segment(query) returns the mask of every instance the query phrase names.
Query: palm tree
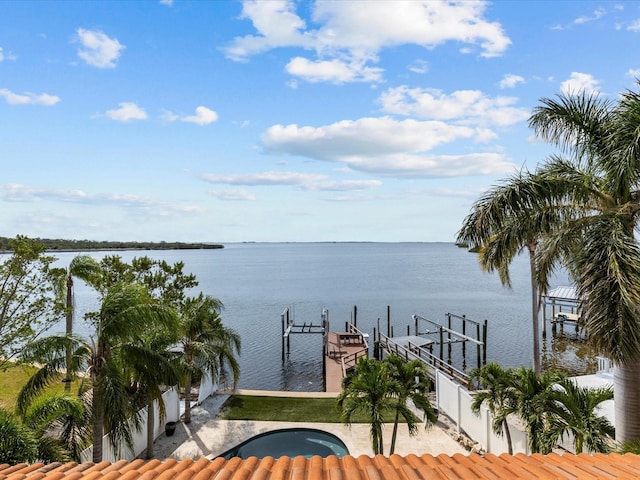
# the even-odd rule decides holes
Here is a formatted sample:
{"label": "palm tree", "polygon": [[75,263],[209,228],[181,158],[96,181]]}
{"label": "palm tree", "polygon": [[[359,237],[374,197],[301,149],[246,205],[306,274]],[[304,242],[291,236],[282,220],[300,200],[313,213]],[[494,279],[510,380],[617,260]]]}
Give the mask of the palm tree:
{"label": "palm tree", "polygon": [[[131,348],[136,348],[140,351],[133,357],[143,361],[137,364],[127,365],[126,369],[130,378],[129,390],[134,392],[132,401],[135,405],[146,406],[147,412],[147,439],[146,458],[153,458],[153,450],[155,427],[155,420],[154,403],[158,401],[159,417],[161,422],[166,417],[166,408],[162,397],[163,393],[163,386],[179,384],[180,376],[173,359],[171,348],[177,340],[177,332],[161,328],[156,329],[143,336],[141,345],[132,345]],[[150,351],[153,358],[147,358]]]}
{"label": "palm tree", "polygon": [[38,457],[38,450],[37,439],[34,433],[26,426],[22,423],[18,417],[7,410],[0,407],[0,463],[11,464],[11,465],[26,462],[35,462]]}
{"label": "palm tree", "polygon": [[34,342],[25,349],[23,360],[32,363],[39,363],[43,366],[32,376],[20,393],[18,401],[20,405],[26,405],[47,385],[60,380],[66,361],[66,349],[71,346],[73,353],[70,369],[74,373],[87,372],[92,387],[92,420],[93,462],[102,462],[102,438],[105,430],[110,432],[113,447],[119,449],[124,445],[132,448],[132,438],[129,420],[133,421],[135,429],[140,425],[138,414],[127,390],[130,378],[126,373],[131,368],[148,368],[152,365],[161,365],[164,359],[161,354],[142,347],[142,337],[150,330],[159,325],[169,329],[177,329],[175,312],[153,301],[149,296],[146,288],[138,284],[116,284],[107,290],[102,300],[100,311],[95,315],[96,339],[86,340],[73,336],[50,336]]}
{"label": "palm tree", "polygon": [[555,444],[568,433],[572,435],[576,455],[583,452],[584,447],[590,453],[606,453],[611,450],[612,440],[615,433],[614,428],[605,416],[597,414],[597,407],[604,401],[613,399],[613,387],[603,388],[596,388],[580,387],[573,380],[563,379],[559,384],[562,388],[556,391],[556,400],[560,408],[550,420],[549,443]]}
{"label": "palm tree", "polygon": [[223,306],[219,300],[201,293],[196,297],[186,298],[181,304],[178,334],[178,342],[181,346],[182,352],[178,360],[183,380],[185,402],[184,423],[191,423],[191,398],[192,382],[195,375],[209,374],[215,382],[223,366],[228,366],[232,372],[235,388],[241,371],[235,355],[240,353],[241,343],[239,335],[233,330],[224,326],[220,317],[220,311]]}
{"label": "palm tree", "polygon": [[409,400],[422,412],[426,427],[437,422],[437,416],[429,400],[428,396],[431,382],[424,363],[419,360],[406,361],[397,355],[390,354],[385,360],[389,366],[389,373],[395,385],[395,418],[389,454],[394,454],[400,416],[406,421],[410,436],[417,434],[418,429],[416,423],[421,420],[406,406]]}
{"label": "palm tree", "polygon": [[354,370],[344,378],[342,391],[337,398],[337,405],[341,412],[342,421],[350,426],[353,415],[358,412],[364,413],[368,418],[370,425],[370,436],[374,454],[384,454],[382,430],[385,416],[393,411],[396,405],[392,397],[396,387],[391,377],[387,363],[366,357],[361,357]]}
{"label": "palm tree", "polygon": [[596,95],[580,94],[561,94],[554,98],[541,99],[541,105],[535,108],[529,122],[537,136],[559,147],[562,153],[551,157],[533,173],[522,174],[523,189],[513,188],[506,212],[521,210],[539,215],[550,214],[557,220],[549,230],[539,232],[545,243],[536,253],[538,278],[543,278],[561,262],[566,266],[577,285],[582,304],[582,314],[588,339],[600,354],[607,356],[615,363],[614,380],[616,439],[621,442],[640,437],[640,383],[636,379],[640,367],[640,247],[635,237],[640,211],[640,144],[637,133],[640,126],[640,92],[628,90],[613,102]]}
{"label": "palm tree", "polygon": [[[73,335],[73,325],[75,309],[74,294],[74,277],[79,279],[95,287],[99,284],[101,277],[101,268],[99,262],[89,255],[81,254],[72,259],[67,269],[59,269],[59,275],[57,275],[57,289],[60,293],[64,292],[66,303],[66,335]],[[72,379],[68,369],[64,379],[66,392],[70,391]],[[71,364],[72,351],[68,348],[67,355],[67,364]]]}
{"label": "palm tree", "polygon": [[500,436],[505,435],[507,442],[509,455],[513,455],[513,446],[508,421],[508,414],[513,411],[516,399],[512,388],[514,381],[513,370],[505,370],[496,363],[488,363],[478,369],[475,369],[470,372],[470,376],[478,381],[479,386],[484,389],[476,392],[473,398],[471,406],[473,412],[479,415],[482,404],[486,405],[493,417],[492,428],[495,434]]}
{"label": "palm tree", "polygon": [[64,434],[68,425],[81,423],[84,416],[84,405],[80,398],[71,395],[55,393],[37,397],[28,407],[16,414],[11,413],[5,409],[0,408],[0,463],[15,463],[40,461],[45,462],[67,461],[71,459],[78,461],[80,459],[74,455],[76,446],[68,442],[68,438]]}
{"label": "palm tree", "polygon": [[531,296],[531,314],[533,345],[533,368],[535,373],[541,374],[540,332],[539,325],[540,296],[548,289],[547,275],[540,274],[536,253],[543,236],[562,221],[560,217],[545,209],[536,209],[533,205],[523,204],[522,200],[537,194],[536,186],[532,185],[525,171],[510,178],[502,184],[491,189],[475,202],[470,213],[465,219],[456,241],[479,251],[479,257],[482,268],[490,272],[497,270],[502,284],[511,289],[509,265],[522,250],[526,249],[529,257]]}
{"label": "palm tree", "polygon": [[554,387],[563,377],[558,373],[548,372],[538,375],[531,369],[521,367],[513,372],[513,382],[509,388],[512,399],[507,403],[506,414],[517,414],[525,425],[528,437],[529,445],[532,453],[548,453],[552,450],[548,440],[549,421],[558,409],[555,399],[555,391]]}

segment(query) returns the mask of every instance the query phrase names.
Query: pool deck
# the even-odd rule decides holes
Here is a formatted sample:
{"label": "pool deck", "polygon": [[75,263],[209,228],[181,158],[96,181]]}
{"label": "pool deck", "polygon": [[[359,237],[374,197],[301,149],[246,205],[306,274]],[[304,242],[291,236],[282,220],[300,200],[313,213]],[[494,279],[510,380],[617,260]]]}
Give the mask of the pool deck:
{"label": "pool deck", "polygon": [[[339,423],[264,422],[243,420],[237,421],[222,420],[215,417],[221,406],[229,396],[225,394],[216,394],[206,400],[199,406],[192,408],[192,422],[188,425],[179,423],[173,436],[167,437],[163,432],[154,444],[154,457],[160,459],[172,458],[179,459],[208,457],[212,458],[223,452],[260,433],[281,428],[316,428],[336,435],[345,443],[351,455],[355,457],[362,455],[373,456],[369,434],[369,426],[365,424],[355,424],[349,427]],[[395,453],[403,455],[414,453],[418,455],[427,453],[435,455],[443,453],[450,455],[457,453],[468,454],[466,450],[447,433],[445,425],[440,422],[427,430],[421,428],[417,436],[410,438],[405,426],[400,425]],[[313,392],[284,392],[244,391],[240,390],[242,394],[312,397],[332,397],[337,393]],[[385,448],[387,449],[391,438],[392,424],[387,424],[384,431]]]}

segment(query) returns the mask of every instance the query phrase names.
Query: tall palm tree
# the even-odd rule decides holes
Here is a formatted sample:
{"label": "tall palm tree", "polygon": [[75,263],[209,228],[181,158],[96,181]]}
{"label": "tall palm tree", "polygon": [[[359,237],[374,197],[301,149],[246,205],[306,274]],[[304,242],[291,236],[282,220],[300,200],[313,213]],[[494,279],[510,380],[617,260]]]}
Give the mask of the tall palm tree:
{"label": "tall palm tree", "polygon": [[384,450],[382,430],[385,416],[393,412],[396,402],[392,399],[392,395],[396,388],[389,371],[389,367],[387,363],[366,357],[361,357],[353,371],[343,379],[343,391],[337,396],[337,405],[341,412],[342,421],[350,426],[353,415],[358,412],[364,413],[368,418],[370,425],[370,436],[374,454],[383,454]]}
{"label": "tall palm tree", "polygon": [[[68,269],[59,269],[60,274],[57,277],[57,290],[65,296],[66,306],[66,328],[65,332],[68,336],[73,334],[73,328],[75,308],[74,295],[74,278],[77,278],[95,287],[99,285],[101,277],[101,268],[99,262],[89,255],[81,254],[74,257],[69,264]],[[70,391],[72,379],[69,371],[67,370],[64,380],[66,393]],[[67,355],[67,364],[70,364],[73,352],[68,348]]]}
{"label": "tall palm tree", "polygon": [[550,189],[552,206],[571,211],[565,226],[559,233],[579,246],[572,250],[568,263],[574,270],[582,305],[586,332],[590,341],[600,353],[609,357],[616,365],[614,380],[616,439],[622,441],[640,437],[640,384],[637,380],[637,372],[640,365],[640,248],[634,235],[640,212],[640,149],[637,132],[640,125],[640,93],[627,90],[616,103],[593,95],[560,95],[554,99],[542,99],[543,105],[534,110],[530,123],[539,136],[559,146],[569,158],[553,157],[537,175],[537,182]]}
{"label": "tall palm tree", "polygon": [[532,453],[548,453],[552,450],[548,440],[549,421],[558,409],[555,399],[555,386],[563,378],[561,374],[552,372],[545,372],[538,376],[532,369],[521,367],[513,372],[513,382],[509,388],[512,399],[507,403],[506,414],[517,414],[524,423],[528,436],[529,446]]}
{"label": "tall palm tree", "polygon": [[191,398],[192,382],[195,375],[209,374],[215,382],[224,365],[229,367],[233,376],[234,390],[239,378],[240,368],[236,355],[240,353],[241,343],[239,335],[233,330],[223,325],[220,315],[220,310],[224,307],[218,299],[200,294],[196,297],[186,298],[181,304],[178,332],[178,340],[183,354],[178,357],[179,366],[183,379],[185,402],[184,423],[191,423]]}
{"label": "tall palm tree", "polygon": [[548,276],[540,273],[536,254],[538,247],[543,241],[543,236],[562,222],[562,218],[553,212],[523,202],[528,196],[532,198],[539,193],[536,184],[532,185],[526,172],[520,172],[501,184],[490,189],[475,202],[470,213],[465,219],[456,241],[479,251],[480,263],[483,269],[490,272],[497,270],[502,284],[511,289],[509,266],[515,257],[524,249],[528,252],[531,290],[531,319],[533,343],[532,361],[534,373],[541,374],[540,330],[539,325],[540,297],[548,288]]}
{"label": "tall palm tree", "polygon": [[589,453],[606,453],[611,450],[613,437],[615,433],[614,428],[606,417],[598,414],[597,409],[602,402],[613,399],[613,387],[601,388],[580,387],[572,379],[564,379],[558,384],[561,388],[556,391],[556,401],[560,407],[550,421],[549,442],[553,445],[566,434],[572,434],[576,454],[582,453],[585,447]]}
{"label": "tall palm tree", "polygon": [[389,366],[389,373],[395,385],[394,397],[395,401],[395,417],[389,454],[394,454],[400,416],[404,419],[407,425],[411,437],[418,433],[417,423],[421,420],[407,407],[407,402],[411,401],[415,407],[422,411],[425,428],[437,422],[437,416],[428,398],[431,382],[424,363],[419,360],[406,361],[397,355],[390,354],[385,360]]}
{"label": "tall palm tree", "polygon": [[580,295],[586,334],[599,353],[607,356],[615,363],[614,380],[616,439],[622,441],[640,437],[640,383],[636,380],[640,365],[640,247],[634,235],[640,216],[640,143],[637,138],[640,127],[640,92],[628,90],[613,102],[594,94],[561,94],[554,98],[545,98],[534,110],[529,122],[537,136],[559,147],[561,153],[551,157],[534,172],[522,175],[524,189],[514,189],[509,199],[509,211],[521,210],[542,215],[546,212],[558,220],[548,231],[540,231],[544,246],[536,251],[538,277],[543,278],[561,262],[568,267]]}
{"label": "tall palm tree", "polygon": [[60,380],[66,361],[66,350],[71,344],[73,356],[70,368],[73,373],[86,372],[91,383],[92,393],[92,422],[93,462],[102,462],[102,438],[105,431],[109,431],[114,448],[119,449],[124,445],[132,448],[132,434],[129,420],[133,420],[134,428],[139,428],[140,423],[135,406],[131,401],[127,388],[130,384],[127,369],[162,365],[163,357],[158,353],[142,347],[142,337],[156,326],[175,329],[177,318],[174,311],[154,302],[149,296],[146,288],[138,284],[115,284],[104,294],[100,310],[94,318],[96,331],[95,339],[86,340],[73,336],[50,336],[34,342],[25,349],[23,360],[32,363],[38,362],[43,366],[32,376],[20,393],[18,401],[20,405],[26,405],[48,385]]}
{"label": "tall palm tree", "polygon": [[492,362],[470,372],[471,377],[478,381],[479,387],[483,389],[478,391],[474,395],[471,407],[473,412],[479,414],[482,404],[486,405],[493,417],[492,428],[495,434],[500,436],[505,435],[507,442],[509,456],[513,454],[513,446],[508,421],[508,414],[514,411],[513,407],[516,401],[513,389],[514,377],[512,370],[504,370],[500,365]]}
{"label": "tall palm tree", "polygon": [[[135,349],[139,349],[139,353],[133,357],[144,361],[126,366],[127,374],[130,378],[129,390],[133,393],[132,401],[135,405],[146,406],[147,412],[147,439],[146,458],[153,458],[153,451],[155,427],[155,420],[154,403],[158,402],[159,418],[162,422],[166,415],[166,410],[162,395],[165,386],[179,384],[180,376],[173,358],[171,348],[177,340],[177,330],[170,330],[162,328],[157,328],[142,337],[140,345],[131,345]],[[153,358],[146,358],[150,351]]]}

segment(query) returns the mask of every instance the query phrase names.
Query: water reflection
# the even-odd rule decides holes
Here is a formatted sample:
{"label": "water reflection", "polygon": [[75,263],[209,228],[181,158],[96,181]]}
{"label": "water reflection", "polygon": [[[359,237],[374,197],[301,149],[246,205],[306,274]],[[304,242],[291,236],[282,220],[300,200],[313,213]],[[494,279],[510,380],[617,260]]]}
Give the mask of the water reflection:
{"label": "water reflection", "polygon": [[574,329],[569,329],[570,332],[558,333],[543,339],[541,351],[542,359],[542,366],[544,370],[560,370],[571,376],[592,374],[596,372],[597,368],[597,353],[593,347],[587,342],[583,336],[572,333]]}

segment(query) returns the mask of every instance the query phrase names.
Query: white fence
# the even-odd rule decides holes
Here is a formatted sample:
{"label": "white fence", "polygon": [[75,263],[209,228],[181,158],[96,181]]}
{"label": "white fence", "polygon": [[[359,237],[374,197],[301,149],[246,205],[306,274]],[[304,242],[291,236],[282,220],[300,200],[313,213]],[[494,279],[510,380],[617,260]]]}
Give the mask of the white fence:
{"label": "white fence", "polygon": [[[131,460],[135,458],[143,452],[147,447],[147,409],[146,407],[139,411],[141,418],[141,429],[138,431],[132,427],[134,446],[133,452],[124,445],[119,452],[114,450],[108,435],[103,436],[103,461],[114,462],[122,459]],[[155,439],[164,432],[166,422],[179,421],[183,409],[183,404],[180,399],[177,387],[173,387],[162,395],[165,406],[166,414],[165,418],[161,420],[159,412],[159,405],[156,400],[153,405],[154,409],[154,433],[153,438]],[[193,402],[192,406],[200,404],[208,397],[217,390],[217,383],[213,383],[211,375],[208,374],[203,377],[200,385],[199,394],[197,402]],[[92,445],[82,452],[81,459],[84,463],[92,461]]]}
{"label": "white fence", "polygon": [[[506,453],[508,449],[507,441],[505,436],[499,436],[494,433],[492,427],[493,417],[486,406],[482,407],[478,415],[474,414],[471,409],[472,395],[465,387],[455,382],[439,371],[436,371],[436,401],[438,410],[446,414],[455,424],[458,431],[463,432],[469,437],[480,444],[485,451],[495,454]],[[512,424],[508,424],[514,453],[529,453],[526,431],[525,433]]]}

